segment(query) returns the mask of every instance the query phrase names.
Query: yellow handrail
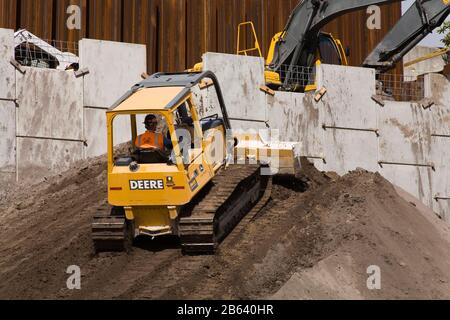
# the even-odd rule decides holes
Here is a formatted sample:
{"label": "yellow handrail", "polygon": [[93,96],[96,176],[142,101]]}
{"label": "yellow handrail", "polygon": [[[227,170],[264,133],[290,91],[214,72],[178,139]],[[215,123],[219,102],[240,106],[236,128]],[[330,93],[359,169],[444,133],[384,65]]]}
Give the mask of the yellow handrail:
{"label": "yellow handrail", "polygon": [[440,56],[447,53],[448,52],[450,52],[450,47],[448,47],[446,48],[440,49],[433,52],[417,59],[416,59],[404,64],[404,67],[408,67],[421,62],[424,61]]}
{"label": "yellow handrail", "polygon": [[[238,25],[237,42],[237,55],[239,55],[243,54],[248,57],[248,52],[257,51],[258,51],[260,57],[262,57],[262,53],[257,36],[255,28],[253,22],[243,22]],[[254,47],[252,48],[246,48],[241,50],[240,46],[241,40],[241,30],[244,26],[248,26],[246,25],[251,25],[252,34],[255,41],[254,43]]]}

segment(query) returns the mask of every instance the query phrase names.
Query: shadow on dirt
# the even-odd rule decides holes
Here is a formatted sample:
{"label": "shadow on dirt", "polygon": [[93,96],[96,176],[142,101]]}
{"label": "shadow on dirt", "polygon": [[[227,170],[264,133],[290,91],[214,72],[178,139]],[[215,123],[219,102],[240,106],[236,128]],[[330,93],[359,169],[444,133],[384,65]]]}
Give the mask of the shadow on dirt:
{"label": "shadow on dirt", "polygon": [[181,251],[181,246],[179,238],[174,236],[166,236],[158,237],[153,239],[150,237],[144,236],[140,236],[135,239],[133,246],[138,248],[144,250],[152,252],[160,252],[169,249],[180,249]]}

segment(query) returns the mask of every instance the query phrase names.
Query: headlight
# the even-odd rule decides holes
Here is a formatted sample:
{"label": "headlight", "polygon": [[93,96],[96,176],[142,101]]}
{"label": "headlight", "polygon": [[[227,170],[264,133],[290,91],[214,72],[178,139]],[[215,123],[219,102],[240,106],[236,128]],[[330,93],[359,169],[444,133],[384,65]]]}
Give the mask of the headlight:
{"label": "headlight", "polygon": [[169,187],[176,185],[175,184],[173,180],[173,177],[172,176],[168,176],[166,179],[166,185]]}
{"label": "headlight", "polygon": [[130,171],[132,172],[136,172],[138,171],[140,167],[138,163],[134,161],[135,162],[132,162],[129,166]]}

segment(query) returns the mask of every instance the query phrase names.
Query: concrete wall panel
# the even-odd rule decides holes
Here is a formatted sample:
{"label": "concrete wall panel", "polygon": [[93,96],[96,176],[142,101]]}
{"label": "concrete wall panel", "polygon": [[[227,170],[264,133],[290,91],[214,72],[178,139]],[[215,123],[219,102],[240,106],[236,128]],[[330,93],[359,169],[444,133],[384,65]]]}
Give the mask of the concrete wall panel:
{"label": "concrete wall panel", "polygon": [[146,63],[146,46],[142,45],[123,43],[105,41],[86,39],[80,40],[80,68],[89,68],[89,74],[84,77],[84,106],[95,107],[109,107],[135,84],[141,81],[141,74],[147,70]]}
{"label": "concrete wall panel", "polygon": [[265,93],[260,91],[260,86],[265,83],[264,76],[264,61],[262,58],[212,53],[207,53],[203,56],[204,70],[209,70],[215,73],[220,83],[230,118],[241,118],[266,121],[265,98]]}
{"label": "concrete wall panel", "polygon": [[8,173],[15,172],[16,162],[16,118],[16,108],[14,102],[4,101],[0,101],[0,172],[10,172]]}
{"label": "concrete wall panel", "polygon": [[[431,74],[426,76],[426,87],[429,87],[430,97],[435,103],[431,110],[432,134],[433,134],[431,147],[432,151],[431,156],[432,160],[436,167],[436,170],[433,175],[433,196],[443,198],[450,198],[450,83],[444,76],[437,74]],[[446,199],[438,199],[433,202],[435,212],[448,222],[450,222],[450,200]]]}
{"label": "concrete wall panel", "polygon": [[409,166],[383,165],[383,168],[379,170],[380,174],[392,183],[402,188],[410,193],[431,209],[433,207],[432,192],[432,182],[433,172],[431,168],[424,168]]}
{"label": "concrete wall panel", "polygon": [[350,171],[360,168],[373,172],[376,172],[380,169],[377,161],[378,149],[378,139],[375,133],[369,132],[359,132],[344,130],[339,130],[327,129],[324,134],[326,143],[325,152],[325,158],[327,162],[324,170],[338,173],[340,175],[344,175]]}
{"label": "concrete wall panel", "polygon": [[19,181],[36,181],[65,171],[76,161],[83,159],[83,143],[79,142],[72,142],[52,140],[25,138],[17,138],[18,174]]}
{"label": "concrete wall panel", "polygon": [[308,94],[277,92],[275,97],[267,96],[267,105],[269,124],[271,129],[278,129],[280,132],[280,139],[284,141],[292,141],[301,143],[301,147],[300,151],[302,156],[319,157],[324,157],[324,132],[321,126],[323,114],[320,110],[318,105],[314,100],[312,94]]}
{"label": "concrete wall panel", "polygon": [[371,69],[348,67],[329,65],[321,65],[321,86],[325,87],[327,91],[320,103],[324,113],[324,124],[331,126],[337,126],[364,129],[376,129],[377,125],[377,111],[379,107],[371,98],[375,93],[375,71]]}
{"label": "concrete wall panel", "polygon": [[435,104],[430,108],[431,118],[431,122],[432,134],[446,135],[450,135],[450,83],[448,79],[442,75],[438,74],[428,74],[425,79],[425,84],[427,95]]}
{"label": "concrete wall panel", "polygon": [[379,155],[380,161],[414,164],[431,164],[431,135],[430,110],[424,110],[420,105],[412,103],[387,102],[384,108],[379,108],[378,118],[379,117],[380,136]]}
{"label": "concrete wall panel", "polygon": [[[85,108],[84,114],[85,120],[85,138],[88,146],[85,149],[85,155],[87,158],[94,157],[106,154],[107,150],[107,140],[106,117],[106,110]],[[128,116],[119,116],[114,121],[114,139],[115,145],[127,142],[131,140],[131,128],[130,121]],[[139,127],[144,119],[138,118],[137,122]],[[140,132],[142,132],[142,125]]]}
{"label": "concrete wall panel", "polygon": [[[222,114],[219,103],[215,88],[211,87],[201,89],[197,85],[193,90],[193,99],[197,106],[200,118],[201,118],[218,114],[221,118]],[[227,111],[232,110],[227,107]]]}
{"label": "concrete wall panel", "polygon": [[[433,174],[433,197],[437,197],[433,204],[434,211],[444,218],[446,221],[450,222],[450,198],[450,174],[450,137],[432,137],[432,158],[436,168],[436,170]],[[446,199],[436,199],[438,198],[448,198]]]}
{"label": "concrete wall panel", "polygon": [[15,99],[15,68],[10,64],[10,60],[14,57],[14,31],[9,29],[0,29],[0,94],[0,99]]}
{"label": "concrete wall panel", "polygon": [[18,110],[18,125],[17,132],[19,136],[27,136],[48,137],[60,139],[69,139],[80,140],[83,138],[82,129],[83,114],[82,95],[83,79],[75,77],[73,71],[63,71],[33,68],[26,68],[26,73],[22,74],[17,71],[17,95],[19,107]]}
{"label": "concrete wall panel", "polygon": [[10,172],[0,172],[0,201],[2,197],[10,188],[10,186],[16,182],[16,173],[14,172],[8,173]]}

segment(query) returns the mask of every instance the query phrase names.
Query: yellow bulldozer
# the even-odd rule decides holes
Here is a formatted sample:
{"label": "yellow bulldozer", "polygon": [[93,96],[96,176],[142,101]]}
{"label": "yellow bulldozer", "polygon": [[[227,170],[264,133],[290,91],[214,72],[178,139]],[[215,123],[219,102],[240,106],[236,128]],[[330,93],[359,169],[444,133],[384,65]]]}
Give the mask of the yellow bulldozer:
{"label": "yellow bulldozer", "polygon": [[[92,227],[94,244],[97,252],[126,250],[137,236],[158,237],[168,235],[179,236],[184,253],[213,253],[218,245],[250,209],[260,200],[266,189],[272,173],[293,174],[297,163],[295,155],[295,143],[264,141],[260,135],[255,133],[233,133],[219,83],[212,72],[201,73],[155,74],[134,87],[107,112],[108,146],[108,200],[110,207],[101,208],[95,216]],[[220,113],[200,119],[199,108],[193,99],[193,88],[204,87],[205,82],[213,85],[219,102]],[[164,147],[140,148],[135,142],[139,141],[139,119],[150,117],[159,120],[160,135],[164,136]],[[119,126],[123,119],[127,119],[131,129],[130,135],[132,147],[125,153],[114,148],[115,125]]]}

